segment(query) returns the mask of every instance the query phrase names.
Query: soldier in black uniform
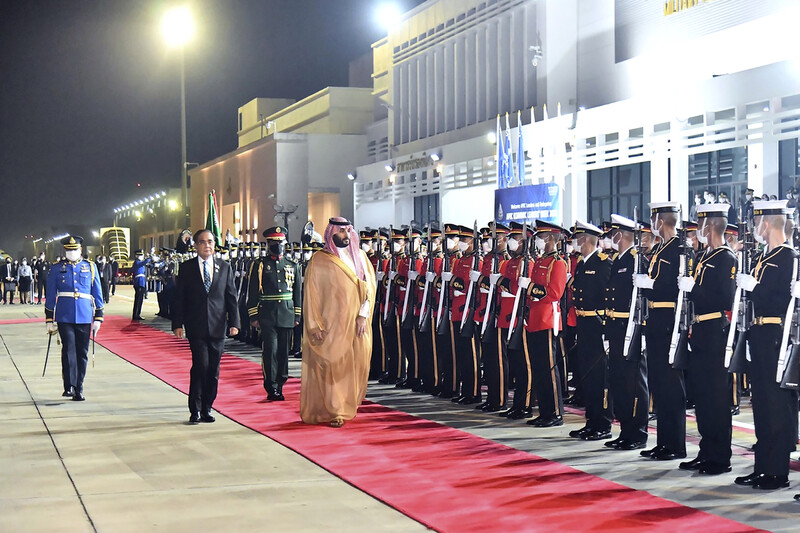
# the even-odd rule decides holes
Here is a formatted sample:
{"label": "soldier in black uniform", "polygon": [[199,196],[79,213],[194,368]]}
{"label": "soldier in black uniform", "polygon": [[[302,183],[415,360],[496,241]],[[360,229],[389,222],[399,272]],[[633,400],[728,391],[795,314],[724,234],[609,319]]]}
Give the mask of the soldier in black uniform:
{"label": "soldier in black uniform", "polygon": [[574,237],[581,248],[582,257],[577,264],[571,285],[577,317],[577,351],[580,387],[586,408],[586,423],[584,427],[570,432],[571,437],[587,440],[603,440],[611,437],[612,406],[608,391],[608,361],[603,340],[603,317],[605,306],[605,295],[611,272],[612,261],[605,253],[597,249],[598,239],[603,233],[601,229],[591,224],[576,221]]}
{"label": "soldier in black uniform", "polygon": [[300,281],[301,275],[297,263],[284,256],[285,239],[287,230],[279,225],[265,230],[263,234],[267,239],[269,247],[268,255],[254,263],[249,286],[248,303],[248,314],[252,325],[260,329],[263,340],[262,363],[264,378],[264,387],[267,393],[267,399],[271,401],[283,401],[282,387],[288,378],[289,345],[292,329],[298,324],[302,305],[301,285]]}
{"label": "soldier in black uniform", "polygon": [[648,316],[645,332],[648,371],[650,378],[650,384],[657,410],[658,419],[656,447],[641,452],[642,456],[658,460],[671,460],[685,457],[686,395],[683,371],[672,367],[669,362],[669,350],[673,327],[675,323],[675,311],[678,295],[678,283],[680,256],[680,242],[675,234],[680,206],[677,202],[650,203],[652,233],[662,239],[662,243],[654,250],[647,274],[635,274],[634,281],[640,289],[644,289],[648,300]]}
{"label": "soldier in black uniform", "polygon": [[616,416],[620,424],[620,434],[618,438],[605,443],[606,447],[622,450],[631,450],[644,448],[648,437],[647,428],[649,398],[646,361],[641,352],[641,343],[635,340],[631,342],[632,353],[625,354],[625,339],[629,321],[633,319],[630,315],[632,292],[632,274],[636,273],[637,263],[643,259],[635,248],[633,240],[636,223],[615,213],[612,217],[612,247],[619,252],[612,265],[612,270],[606,293],[606,329],[605,333],[609,343],[609,362],[610,390]]}
{"label": "soldier in black uniform", "polygon": [[738,274],[736,278],[737,285],[749,293],[753,308],[754,319],[748,333],[748,343],[751,359],[748,373],[750,377],[753,397],[753,413],[756,436],[754,472],[749,475],[735,478],[735,483],[766,490],[788,487],[789,456],[796,446],[798,430],[798,396],[796,391],[782,388],[776,379],[783,327],[790,298],[793,293],[800,294],[797,283],[793,283],[797,257],[796,251],[786,243],[786,200],[753,202],[754,224],[753,234],[757,241],[766,245],[764,253],[757,261],[751,274]]}
{"label": "soldier in black uniform", "polygon": [[689,378],[692,382],[698,429],[701,435],[700,451],[696,459],[679,464],[680,469],[698,471],[702,474],[715,475],[730,471],[731,445],[731,414],[728,397],[729,383],[728,372],[724,365],[726,344],[730,323],[727,314],[731,309],[735,290],[736,257],[724,241],[724,234],[727,223],[728,208],[727,204],[702,204],[697,207],[698,220],[697,239],[705,248],[697,263],[692,276],[681,277],[679,284],[680,291],[688,292],[694,307],[694,316],[690,339],[692,353],[690,359]]}
{"label": "soldier in black uniform", "polygon": [[[382,281],[384,285],[384,299],[382,309],[386,319],[382,324],[384,342],[386,366],[386,373],[378,381],[383,384],[396,384],[404,379],[404,370],[403,366],[399,317],[396,312],[396,303],[399,292],[396,282],[397,271],[391,271],[391,262],[387,262],[387,268]],[[394,249],[395,267],[397,267],[404,256],[405,246],[405,235],[402,230],[394,229],[389,244]],[[390,291],[386,300],[386,291]],[[390,308],[385,310],[387,302]]]}
{"label": "soldier in black uniform", "polygon": [[[737,373],[729,373],[729,396],[732,417],[740,414],[740,398],[743,391],[744,378],[744,374],[736,372]],[[729,248],[736,254],[740,254],[742,245],[739,240],[739,229],[737,225],[728,223],[725,232],[725,241]],[[734,338],[734,346],[739,333],[737,331]]]}

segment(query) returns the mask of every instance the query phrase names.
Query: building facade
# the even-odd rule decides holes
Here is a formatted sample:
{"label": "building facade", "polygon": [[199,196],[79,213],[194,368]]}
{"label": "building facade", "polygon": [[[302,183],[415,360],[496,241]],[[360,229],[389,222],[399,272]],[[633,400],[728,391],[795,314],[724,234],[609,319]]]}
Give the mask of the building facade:
{"label": "building facade", "polygon": [[[621,0],[431,0],[408,12],[388,36],[373,45],[375,121],[367,127],[366,161],[355,170],[354,199],[356,224],[371,227],[434,220],[469,223],[494,219],[494,192],[498,187],[494,129],[498,115],[515,130],[520,116],[527,184],[554,183],[561,189],[563,224],[568,225],[577,218],[598,222],[617,212],[631,216],[634,207],[644,208],[649,201],[680,200],[687,210],[695,191],[724,192],[735,205],[746,188],[784,197],[800,173],[800,62],[793,23],[800,12],[800,5],[792,0],[682,2]],[[518,156],[516,131],[511,143]]]}

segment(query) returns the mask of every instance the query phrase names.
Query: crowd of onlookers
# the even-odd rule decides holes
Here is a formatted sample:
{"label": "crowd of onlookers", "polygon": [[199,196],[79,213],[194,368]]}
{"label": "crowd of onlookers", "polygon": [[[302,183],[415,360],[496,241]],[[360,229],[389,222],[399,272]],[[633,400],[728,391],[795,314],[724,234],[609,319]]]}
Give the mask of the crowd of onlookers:
{"label": "crowd of onlookers", "polygon": [[[20,260],[14,260],[10,257],[6,257],[4,262],[0,264],[0,280],[2,284],[2,304],[14,304],[15,296],[19,292],[19,302],[23,304],[41,304],[45,289],[46,279],[50,264],[46,261],[43,253],[38,257],[32,257],[30,261],[24,257]],[[36,302],[33,301],[36,295]]]}

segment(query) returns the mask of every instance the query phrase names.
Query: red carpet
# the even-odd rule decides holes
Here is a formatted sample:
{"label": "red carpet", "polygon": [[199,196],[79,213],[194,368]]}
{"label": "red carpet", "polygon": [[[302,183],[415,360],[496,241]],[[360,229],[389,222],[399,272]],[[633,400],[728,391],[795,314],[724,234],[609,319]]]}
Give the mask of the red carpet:
{"label": "red carpet", "polygon": [[22,324],[29,323],[40,322],[44,323],[45,319],[44,316],[40,318],[14,319],[0,320],[0,325],[7,325]]}
{"label": "red carpet", "polygon": [[[222,361],[219,392],[214,408],[222,414],[286,446],[363,491],[433,529],[447,532],[526,531],[705,531],[755,531],[751,527],[669,501],[473,435],[372,403],[365,403],[356,419],[340,429],[304,425],[299,419],[299,380],[293,379],[283,388],[288,401],[266,405],[259,365],[227,354]],[[108,317],[96,340],[105,347],[186,394],[191,361],[188,344],[169,335],[119,317]]]}

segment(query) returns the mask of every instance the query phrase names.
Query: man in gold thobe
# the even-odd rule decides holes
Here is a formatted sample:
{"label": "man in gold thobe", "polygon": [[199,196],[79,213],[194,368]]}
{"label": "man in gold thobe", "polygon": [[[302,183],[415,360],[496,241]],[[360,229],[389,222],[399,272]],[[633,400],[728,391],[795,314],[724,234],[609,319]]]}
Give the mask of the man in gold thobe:
{"label": "man in gold thobe", "polygon": [[350,222],[341,217],[330,218],[325,234],[325,246],[321,253],[314,254],[306,269],[303,306],[304,326],[300,412],[303,422],[311,424],[325,423],[340,428],[345,421],[353,419],[366,393],[372,344],[371,316],[374,308],[376,284],[374,272],[366,255],[359,248],[359,239]]}

